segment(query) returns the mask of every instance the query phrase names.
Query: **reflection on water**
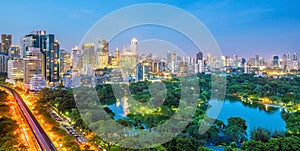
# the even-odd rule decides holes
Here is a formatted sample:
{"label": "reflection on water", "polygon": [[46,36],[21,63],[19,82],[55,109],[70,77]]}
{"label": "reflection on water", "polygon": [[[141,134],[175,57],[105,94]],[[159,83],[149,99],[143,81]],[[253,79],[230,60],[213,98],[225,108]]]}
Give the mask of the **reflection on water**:
{"label": "reflection on water", "polygon": [[107,105],[107,107],[115,113],[114,119],[117,120],[125,117],[129,114],[129,110],[128,99],[125,95],[124,98],[123,96],[121,100],[118,100],[117,98],[116,102],[110,105]]}
{"label": "reflection on water", "polygon": [[[219,114],[215,116],[217,119],[222,120],[227,125],[227,119],[231,117],[240,117],[246,120],[248,128],[247,131],[249,136],[251,130],[258,127],[262,127],[268,129],[272,131],[286,131],[285,127],[285,123],[281,116],[281,108],[277,106],[269,105],[265,105],[260,103],[254,102],[243,102],[234,97],[226,97],[223,103],[222,108]],[[120,100],[118,100],[114,103],[106,106],[115,113],[114,119],[117,120],[122,118],[126,118],[129,113],[128,97],[124,97]],[[209,112],[208,110],[208,115],[214,111]]]}
{"label": "reflection on water", "polygon": [[268,129],[272,131],[278,130],[279,131],[286,131],[285,126],[285,122],[281,117],[281,108],[277,106],[271,105],[267,105],[256,102],[251,102],[253,103],[239,101],[237,98],[233,97],[226,97],[223,104],[222,108],[218,116],[218,119],[223,121],[226,125],[227,123],[227,119],[231,117],[240,117],[246,120],[248,128],[247,131],[249,135],[251,130],[258,127],[262,127]]}

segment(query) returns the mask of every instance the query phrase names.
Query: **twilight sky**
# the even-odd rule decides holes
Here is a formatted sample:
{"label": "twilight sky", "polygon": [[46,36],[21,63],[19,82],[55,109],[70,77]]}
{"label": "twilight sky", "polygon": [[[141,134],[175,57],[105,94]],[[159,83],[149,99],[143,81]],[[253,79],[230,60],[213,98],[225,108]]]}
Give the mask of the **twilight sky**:
{"label": "twilight sky", "polygon": [[[238,54],[238,56],[244,56],[248,58],[254,56],[256,53],[268,58],[275,54],[281,55],[287,52],[300,52],[300,1],[296,0],[200,0],[196,1],[174,0],[154,0],[150,1],[146,0],[76,0],[32,0],[28,1],[14,0],[2,0],[0,3],[0,16],[1,20],[0,29],[0,33],[13,34],[13,43],[19,44],[21,37],[36,29],[43,29],[50,33],[54,33],[64,49],[69,50],[74,46],[80,43],[84,35],[92,25],[104,16],[107,15],[113,11],[126,6],[142,3],[160,3],[172,5],[181,8],[195,16],[208,28],[218,43],[224,55]],[[146,34],[148,33],[136,30],[133,36],[130,30],[127,36],[129,41],[134,35],[139,40],[147,40],[137,35]],[[124,45],[121,41],[119,46],[116,42],[112,48],[119,47],[120,49]],[[187,46],[183,49],[193,49]]]}

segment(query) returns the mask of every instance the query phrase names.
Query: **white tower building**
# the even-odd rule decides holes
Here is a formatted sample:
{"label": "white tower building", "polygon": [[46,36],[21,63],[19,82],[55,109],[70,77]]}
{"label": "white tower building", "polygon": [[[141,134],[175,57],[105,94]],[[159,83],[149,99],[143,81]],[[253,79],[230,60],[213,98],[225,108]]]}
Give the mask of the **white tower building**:
{"label": "white tower building", "polygon": [[137,55],[138,49],[138,42],[136,38],[134,37],[131,41],[130,45],[130,49],[132,53]]}

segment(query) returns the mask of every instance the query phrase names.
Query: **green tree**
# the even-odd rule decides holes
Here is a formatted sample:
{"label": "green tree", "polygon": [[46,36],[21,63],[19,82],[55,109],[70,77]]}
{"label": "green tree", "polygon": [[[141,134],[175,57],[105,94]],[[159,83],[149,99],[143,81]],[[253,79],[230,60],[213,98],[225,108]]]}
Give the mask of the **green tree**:
{"label": "green tree", "polygon": [[251,139],[254,140],[263,142],[267,142],[270,138],[270,136],[271,132],[269,130],[262,128],[259,127],[259,128],[254,129],[251,133]]}
{"label": "green tree", "polygon": [[233,141],[237,143],[240,143],[247,140],[247,134],[246,130],[247,128],[246,121],[244,119],[237,117],[232,117],[228,119],[228,124],[224,132],[225,135],[228,140]]}

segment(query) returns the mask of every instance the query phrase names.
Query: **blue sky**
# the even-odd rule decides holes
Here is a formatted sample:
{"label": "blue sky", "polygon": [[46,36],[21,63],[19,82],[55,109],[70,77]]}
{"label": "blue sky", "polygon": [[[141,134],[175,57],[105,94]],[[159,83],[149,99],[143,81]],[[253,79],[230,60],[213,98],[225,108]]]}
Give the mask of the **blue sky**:
{"label": "blue sky", "polygon": [[296,0],[212,0],[187,1],[169,0],[164,1],[128,0],[88,0],[84,1],[80,0],[32,0],[28,1],[14,0],[2,0],[0,3],[0,14],[1,16],[0,33],[8,33],[13,35],[14,43],[18,44],[22,36],[36,29],[45,29],[49,33],[54,33],[61,44],[66,50],[70,50],[74,45],[78,45],[84,35],[91,26],[104,16],[120,8],[131,5],[148,2],[169,4],[183,9],[192,14],[202,21],[214,36],[224,55],[231,55],[235,53],[241,56],[250,57],[257,53],[270,58],[271,55],[276,54],[280,55],[289,51],[295,51],[300,52],[300,2]]}

